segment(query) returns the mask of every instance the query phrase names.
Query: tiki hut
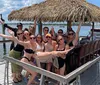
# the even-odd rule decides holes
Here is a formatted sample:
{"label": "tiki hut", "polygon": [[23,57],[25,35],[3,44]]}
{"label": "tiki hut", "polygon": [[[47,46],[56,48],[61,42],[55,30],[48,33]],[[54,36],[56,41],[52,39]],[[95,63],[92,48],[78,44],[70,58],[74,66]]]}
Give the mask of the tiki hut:
{"label": "tiki hut", "polygon": [[9,20],[13,20],[26,21],[33,21],[35,17],[37,17],[41,19],[43,21],[81,21],[79,20],[88,21],[92,21],[92,22],[94,21],[99,22],[100,20],[100,8],[94,5],[89,3],[84,0],[46,0],[46,1],[39,4],[34,4],[31,6],[27,7],[14,11],[11,12],[8,17]]}

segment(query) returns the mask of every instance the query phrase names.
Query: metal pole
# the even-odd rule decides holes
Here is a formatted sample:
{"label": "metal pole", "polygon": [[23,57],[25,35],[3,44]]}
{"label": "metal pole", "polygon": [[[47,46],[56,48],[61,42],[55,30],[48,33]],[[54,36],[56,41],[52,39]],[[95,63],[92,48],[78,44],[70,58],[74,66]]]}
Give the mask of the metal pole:
{"label": "metal pole", "polygon": [[7,71],[7,85],[9,85],[9,61],[7,61],[7,69],[6,67]]}
{"label": "metal pole", "polygon": [[41,36],[42,34],[42,24],[41,20],[38,20],[38,32]]}
{"label": "metal pole", "polygon": [[61,81],[60,84],[61,85],[63,85]]}
{"label": "metal pole", "polygon": [[94,22],[92,22],[92,32],[91,37],[92,35],[92,41],[93,41],[94,29]]}
{"label": "metal pole", "polygon": [[4,85],[6,85],[6,81],[7,73],[7,61],[6,61],[4,74]]}
{"label": "metal pole", "polygon": [[77,81],[78,85],[81,85],[80,75],[77,76]]}
{"label": "metal pole", "polygon": [[72,24],[72,21],[67,21],[67,32],[73,28],[71,28]]}
{"label": "metal pole", "polygon": [[45,77],[44,79],[45,76],[41,74],[40,85],[43,85],[44,83],[44,81]]}

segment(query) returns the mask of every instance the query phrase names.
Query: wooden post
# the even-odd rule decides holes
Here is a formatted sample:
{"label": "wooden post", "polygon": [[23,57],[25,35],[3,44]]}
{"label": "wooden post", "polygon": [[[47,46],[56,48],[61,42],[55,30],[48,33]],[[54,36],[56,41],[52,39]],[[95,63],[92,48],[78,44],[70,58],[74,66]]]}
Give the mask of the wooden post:
{"label": "wooden post", "polygon": [[94,30],[94,22],[92,22],[92,32],[91,37],[92,35],[92,40],[93,42]]}
{"label": "wooden post", "polygon": [[67,21],[67,32],[72,29],[71,26],[72,26],[72,22],[71,21]]}
{"label": "wooden post", "polygon": [[[6,46],[5,42],[4,42],[3,43],[3,47],[4,53],[3,53],[5,56],[6,52]],[[2,26],[2,33],[5,34],[5,31],[3,23]],[[2,14],[0,14],[0,18],[2,19]],[[5,41],[5,38],[3,38],[3,42],[4,41]]]}
{"label": "wooden post", "polygon": [[38,20],[38,32],[41,36],[42,34],[42,24],[41,20]]}

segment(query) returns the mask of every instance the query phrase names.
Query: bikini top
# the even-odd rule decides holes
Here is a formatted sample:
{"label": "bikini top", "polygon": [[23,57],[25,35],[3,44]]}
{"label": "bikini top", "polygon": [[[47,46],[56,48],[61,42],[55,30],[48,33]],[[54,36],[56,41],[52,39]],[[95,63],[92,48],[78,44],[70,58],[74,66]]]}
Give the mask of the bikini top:
{"label": "bikini top", "polygon": [[36,52],[31,49],[25,49],[25,52],[30,54],[34,54]]}
{"label": "bikini top", "polygon": [[43,44],[41,47],[38,43],[37,44],[36,42],[37,46],[36,50],[43,50],[44,48]]}
{"label": "bikini top", "polygon": [[30,59],[26,57],[22,57],[26,59],[30,62],[32,60],[29,60]]}
{"label": "bikini top", "polygon": [[65,46],[62,50],[59,49],[59,44],[56,51],[63,51],[65,50]]}

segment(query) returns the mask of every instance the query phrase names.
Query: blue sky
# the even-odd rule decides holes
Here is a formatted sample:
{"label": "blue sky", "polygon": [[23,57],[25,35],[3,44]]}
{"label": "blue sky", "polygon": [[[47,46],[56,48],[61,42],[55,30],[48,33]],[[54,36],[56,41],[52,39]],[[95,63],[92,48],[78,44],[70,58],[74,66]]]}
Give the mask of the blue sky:
{"label": "blue sky", "polygon": [[[31,4],[39,3],[44,1],[46,0],[0,0],[0,14],[3,14],[3,18],[7,21],[8,13],[9,15],[11,11],[14,10],[19,9],[23,7],[33,5]],[[88,0],[86,1],[96,5],[100,7],[100,0]]]}

